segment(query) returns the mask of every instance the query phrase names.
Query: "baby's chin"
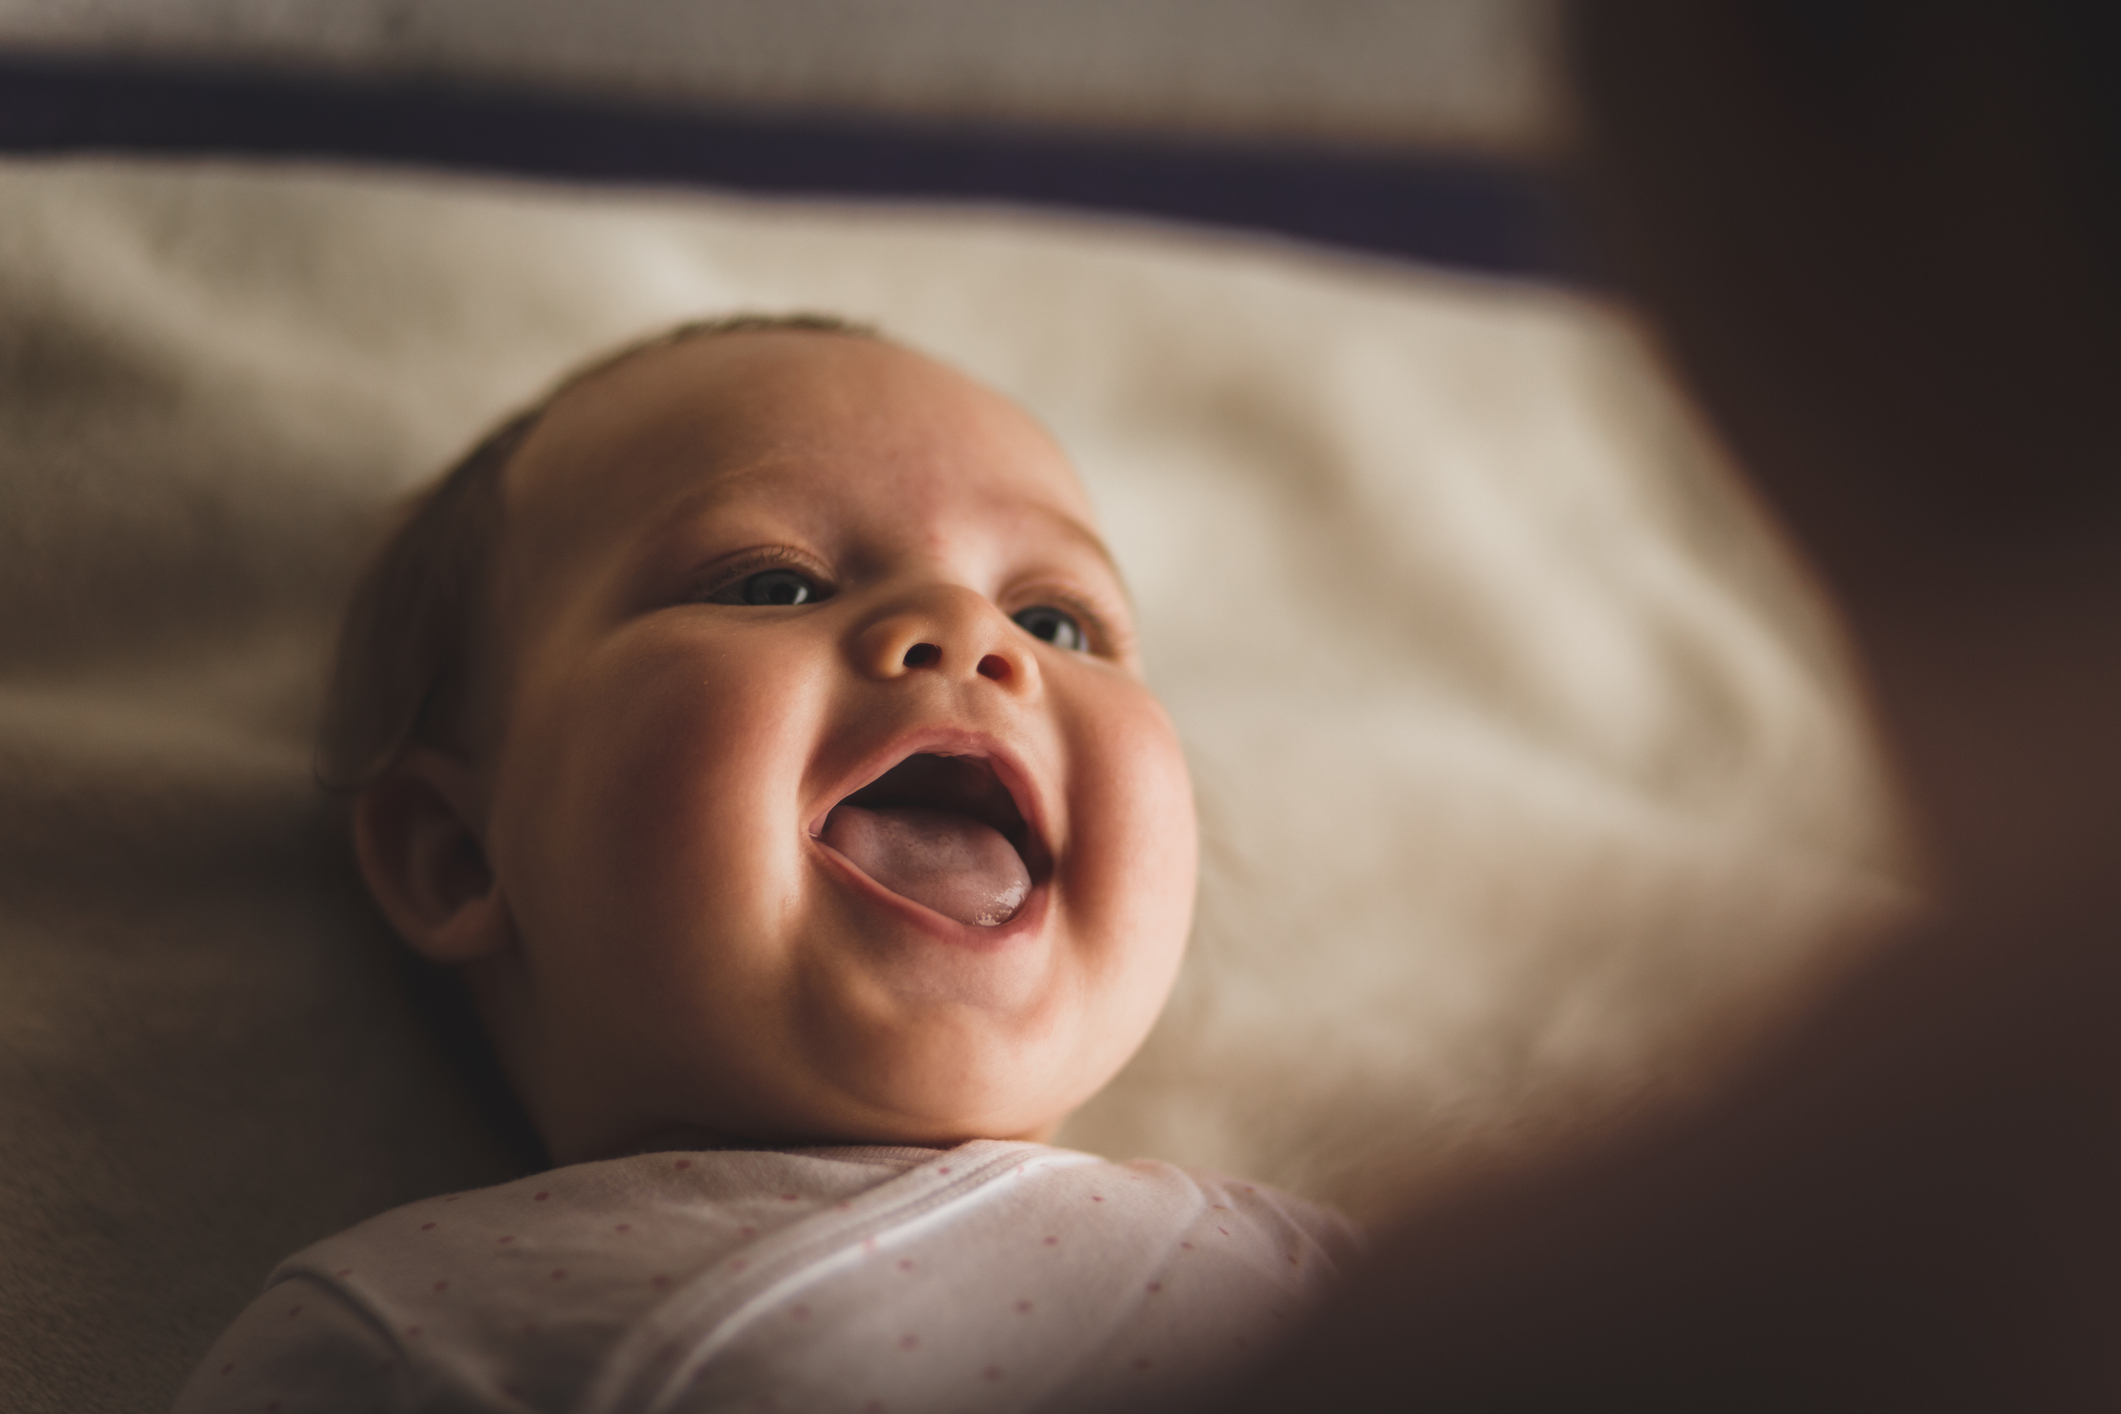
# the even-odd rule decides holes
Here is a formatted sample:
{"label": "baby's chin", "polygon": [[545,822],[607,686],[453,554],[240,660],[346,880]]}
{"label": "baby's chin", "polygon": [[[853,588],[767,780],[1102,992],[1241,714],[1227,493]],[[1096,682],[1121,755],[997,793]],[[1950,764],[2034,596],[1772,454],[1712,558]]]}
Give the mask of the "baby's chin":
{"label": "baby's chin", "polygon": [[562,1130],[568,1117],[580,1122],[572,1135],[547,1134],[554,1160],[567,1163],[670,1150],[765,1149],[866,1145],[948,1148],[973,1139],[1050,1141],[1067,1115],[1114,1072],[1126,1056],[1114,1053],[1115,1035],[1062,1012],[1020,1032],[966,1008],[897,1010],[883,1018],[829,1006],[796,1019],[771,1048],[772,1057],[665,1051],[629,1084],[621,1074],[576,1090],[549,1118]]}
{"label": "baby's chin", "polygon": [[986,1043],[986,1038],[923,1037],[924,1043],[870,1051],[865,1058],[849,1048],[821,1060],[849,1105],[844,1119],[805,1127],[823,1140],[945,1147],[973,1139],[1043,1139],[1055,1132],[1064,1116],[1088,1096],[1076,1092],[1090,1078],[1100,1084],[1115,1067],[1102,1057]]}

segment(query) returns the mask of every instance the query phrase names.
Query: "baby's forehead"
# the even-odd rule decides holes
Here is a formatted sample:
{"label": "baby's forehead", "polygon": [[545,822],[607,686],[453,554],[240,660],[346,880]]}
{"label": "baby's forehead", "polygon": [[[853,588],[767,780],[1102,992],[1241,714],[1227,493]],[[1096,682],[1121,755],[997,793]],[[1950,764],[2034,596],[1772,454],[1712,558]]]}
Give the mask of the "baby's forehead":
{"label": "baby's forehead", "polygon": [[771,496],[800,508],[869,504],[897,515],[923,514],[941,524],[969,507],[1018,505],[1094,527],[1090,503],[1065,456],[1039,423],[1006,398],[938,362],[877,337],[838,332],[761,330],[708,336],[648,349],[593,373],[555,398],[504,474],[504,558],[527,556],[543,567],[579,547],[724,500]]}

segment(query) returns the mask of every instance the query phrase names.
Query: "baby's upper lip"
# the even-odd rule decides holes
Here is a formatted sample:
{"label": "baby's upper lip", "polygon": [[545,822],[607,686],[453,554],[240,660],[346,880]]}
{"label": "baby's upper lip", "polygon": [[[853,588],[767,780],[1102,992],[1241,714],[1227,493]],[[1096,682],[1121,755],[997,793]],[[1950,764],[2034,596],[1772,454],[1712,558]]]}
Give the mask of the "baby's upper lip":
{"label": "baby's upper lip", "polygon": [[[870,791],[875,804],[922,804],[968,814],[996,828],[1016,847],[1036,883],[1044,879],[1051,861],[1044,807],[1034,777],[1015,750],[989,733],[938,725],[903,733],[869,756],[827,797],[828,803],[808,827],[813,839],[821,835],[832,810],[845,803],[868,804],[854,798]],[[933,769],[905,768],[919,757],[938,758]],[[952,770],[951,762],[964,762],[970,769]],[[1006,798],[993,798],[996,786]]]}

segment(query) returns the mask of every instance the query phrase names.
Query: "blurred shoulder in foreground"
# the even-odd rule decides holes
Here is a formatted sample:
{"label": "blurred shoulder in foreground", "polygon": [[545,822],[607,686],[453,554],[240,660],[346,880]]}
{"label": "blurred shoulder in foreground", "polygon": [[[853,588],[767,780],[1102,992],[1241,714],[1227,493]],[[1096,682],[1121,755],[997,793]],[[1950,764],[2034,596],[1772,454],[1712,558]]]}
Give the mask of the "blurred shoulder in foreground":
{"label": "blurred shoulder in foreground", "polygon": [[2121,506],[2121,11],[2073,1],[1914,4],[1914,0],[1593,0],[1573,15],[1590,189],[1603,232],[1675,357],[1758,483],[1838,593],[1868,662],[1876,705],[1924,820],[1941,911],[1770,1041],[1728,1084],[1686,1112],[1648,1115],[1560,1160],[1493,1176],[1407,1216],[1366,1272],[1277,1362],[1203,1408],[2121,1408],[2121,1124],[2121,881]]}

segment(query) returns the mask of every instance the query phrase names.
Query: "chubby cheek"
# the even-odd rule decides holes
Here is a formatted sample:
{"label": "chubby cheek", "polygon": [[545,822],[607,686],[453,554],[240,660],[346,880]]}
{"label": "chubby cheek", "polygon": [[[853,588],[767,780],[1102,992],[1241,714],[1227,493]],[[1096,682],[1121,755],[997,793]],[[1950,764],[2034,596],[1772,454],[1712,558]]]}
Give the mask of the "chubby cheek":
{"label": "chubby cheek", "polygon": [[1146,689],[1129,683],[1126,693],[1105,693],[1067,715],[1066,730],[1073,762],[1067,843],[1056,895],[1089,1004],[1085,1029],[1123,1051],[1113,1064],[1123,1061],[1155,1020],[1175,977],[1191,925],[1198,863],[1197,825],[1190,779],[1175,731],[1161,706]]}
{"label": "chubby cheek", "polygon": [[555,986],[573,987],[581,1005],[599,997],[614,1005],[691,1009],[704,994],[740,1007],[754,1001],[786,958],[775,956],[776,920],[784,918],[799,887],[794,839],[804,744],[815,737],[816,694],[803,691],[811,675],[803,655],[747,644],[742,655],[660,624],[612,638],[521,712],[510,738],[510,764],[518,772],[505,817],[523,824],[522,848],[501,861],[531,963]]}

